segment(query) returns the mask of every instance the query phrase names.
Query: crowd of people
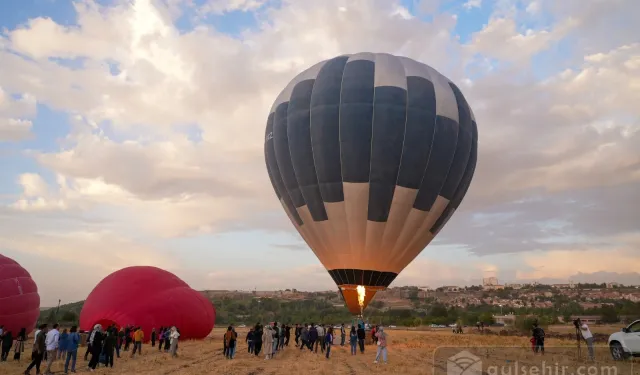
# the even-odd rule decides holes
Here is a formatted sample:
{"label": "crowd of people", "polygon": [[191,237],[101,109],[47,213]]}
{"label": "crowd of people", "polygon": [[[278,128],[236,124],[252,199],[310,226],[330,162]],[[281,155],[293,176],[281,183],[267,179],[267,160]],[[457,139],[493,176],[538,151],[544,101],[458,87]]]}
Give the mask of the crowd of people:
{"label": "crowd of people", "polygon": [[[259,323],[250,329],[245,338],[248,353],[258,356],[263,353],[266,361],[275,358],[278,353],[289,346],[290,337],[292,326],[274,322],[265,326]],[[311,323],[295,324],[294,332],[296,348],[302,351],[307,350],[312,353],[318,353],[318,349],[328,360],[331,355],[331,349],[335,344],[335,340],[338,333],[333,326]],[[377,353],[374,363],[378,363],[381,357],[383,361],[387,363],[387,335],[381,325],[372,328],[371,333],[372,342],[377,345]],[[356,355],[358,346],[362,355],[364,355],[366,335],[364,324],[358,324],[358,328],[351,326],[349,333],[349,344],[351,348],[350,355]],[[229,326],[224,336],[224,354],[226,359],[234,359],[237,343],[237,334],[234,326]],[[347,329],[343,323],[339,328],[340,346],[345,346],[347,337]]]}
{"label": "crowd of people", "polygon": [[[141,327],[129,325],[118,328],[114,323],[105,328],[100,324],[96,324],[90,332],[79,332],[77,326],[59,331],[59,324],[54,324],[50,329],[48,324],[41,324],[34,333],[31,360],[24,373],[28,375],[35,366],[36,374],[40,374],[42,362],[46,364],[44,374],[49,375],[53,364],[56,360],[64,360],[64,374],[75,373],[78,352],[80,345],[87,344],[84,359],[88,364],[89,371],[94,371],[98,366],[113,367],[115,358],[121,358],[121,351],[131,351],[131,358],[142,354],[143,345],[145,334]],[[352,325],[348,331],[343,323],[339,328],[339,332],[333,326],[313,323],[296,324],[294,328],[287,324],[280,324],[275,322],[265,325],[257,324],[249,330],[245,338],[248,353],[257,357],[263,354],[266,361],[274,358],[289,345],[292,328],[295,336],[295,347],[301,351],[324,354],[328,360],[331,355],[331,348],[335,345],[336,335],[340,337],[340,346],[351,345],[351,355],[356,355],[359,346],[360,354],[364,354],[366,336],[364,324]],[[177,356],[178,344],[180,333],[179,328],[174,327],[160,327],[159,331],[153,328],[150,337],[151,347],[158,345],[158,350],[170,353],[173,357]],[[14,359],[19,361],[24,350],[27,337],[25,328],[16,335],[0,326],[0,342],[2,346],[1,361],[6,361],[13,348]],[[376,363],[381,359],[387,363],[387,336],[381,325],[371,328],[371,340],[377,346]],[[238,337],[234,326],[229,326],[223,337],[223,348],[225,359],[235,359]]]}
{"label": "crowd of people", "polygon": [[4,326],[0,326],[0,342],[1,350],[0,361],[5,362],[8,358],[10,353],[13,349],[14,356],[13,359],[20,361],[21,353],[24,352],[24,342],[27,340],[26,329],[21,329],[19,333],[15,337],[12,331],[4,331]]}
{"label": "crowd of people", "polygon": [[[60,333],[58,324],[54,324],[50,330],[48,324],[41,324],[35,332],[32,350],[31,361],[24,373],[28,375],[35,366],[36,374],[40,374],[42,362],[47,363],[43,374],[50,375],[53,363],[57,360],[64,360],[64,373],[76,373],[76,366],[78,350],[83,340],[76,326],[72,326],[69,330],[65,329]],[[114,323],[105,329],[100,324],[96,324],[90,332],[83,332],[86,342],[87,349],[83,359],[88,362],[88,369],[93,372],[101,364],[107,367],[114,367],[114,358],[120,358],[121,351],[129,351],[132,345],[131,357],[142,354],[142,346],[145,336],[141,327],[128,326],[118,329]],[[6,361],[12,348],[14,352],[14,360],[19,361],[23,352],[27,338],[26,329],[22,329],[18,335],[14,337],[11,331],[5,331],[3,326],[0,326],[0,342],[2,346],[2,353],[1,360]],[[151,346],[155,347],[157,341],[159,351],[163,350],[174,357],[177,356],[178,343],[180,335],[179,329],[172,327],[161,327],[159,333],[153,328],[151,336]]]}

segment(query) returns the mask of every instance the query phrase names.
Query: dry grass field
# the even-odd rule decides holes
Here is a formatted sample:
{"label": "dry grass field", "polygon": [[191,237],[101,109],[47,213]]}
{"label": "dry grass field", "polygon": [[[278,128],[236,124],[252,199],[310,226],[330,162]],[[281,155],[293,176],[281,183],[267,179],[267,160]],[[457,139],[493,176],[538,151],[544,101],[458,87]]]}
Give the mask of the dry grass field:
{"label": "dry grass field", "polygon": [[[116,359],[113,370],[100,367],[95,373],[100,374],[151,374],[155,375],[170,374],[254,374],[328,374],[336,375],[367,374],[434,374],[434,365],[438,374],[446,374],[447,359],[434,357],[435,348],[446,346],[467,347],[475,348],[474,354],[481,357],[483,365],[499,365],[516,361],[533,365],[543,357],[533,355],[527,337],[505,337],[472,333],[453,335],[450,330],[432,331],[389,330],[389,364],[374,364],[376,346],[368,344],[363,355],[350,356],[349,347],[333,346],[331,358],[327,360],[324,355],[301,351],[291,345],[271,360],[265,360],[262,355],[258,358],[247,353],[244,341],[245,330],[238,330],[240,339],[236,359],[226,361],[222,352],[222,341],[223,329],[216,328],[205,341],[184,341],[179,344],[179,358],[171,358],[167,353],[162,353],[148,345],[143,345],[143,356],[130,359],[130,352],[121,353],[123,358]],[[582,358],[578,360],[574,341],[547,339],[547,351],[544,358],[548,363],[555,362],[574,367],[587,362]],[[614,372],[547,374],[552,375],[622,375],[631,374],[640,375],[640,363],[632,361],[621,371]],[[19,364],[11,360],[11,353],[9,362],[0,363],[0,375],[21,375],[29,362],[25,359]],[[598,365],[613,365],[607,347],[598,347],[596,354]],[[78,373],[88,372],[83,356],[85,348],[81,348],[77,368]],[[53,371],[59,374],[63,371],[63,360],[54,362]],[[26,348],[25,357],[29,357],[30,348]],[[599,346],[607,344],[600,342]],[[526,375],[520,373],[511,375]]]}

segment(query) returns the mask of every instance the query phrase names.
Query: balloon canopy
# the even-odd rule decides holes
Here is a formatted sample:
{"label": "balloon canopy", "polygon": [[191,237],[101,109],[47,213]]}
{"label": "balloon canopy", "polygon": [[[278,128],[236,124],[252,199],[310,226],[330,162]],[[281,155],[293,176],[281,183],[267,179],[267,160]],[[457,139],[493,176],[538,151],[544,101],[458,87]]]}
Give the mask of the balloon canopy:
{"label": "balloon canopy", "polygon": [[18,334],[23,327],[28,335],[33,330],[40,314],[40,299],[37,286],[29,273],[15,261],[0,254],[0,326],[4,326],[5,331],[11,331],[14,337]]}
{"label": "balloon canopy", "polygon": [[80,317],[80,327],[84,330],[91,330],[95,324],[100,324],[105,328],[113,323],[118,327],[129,325],[141,326],[148,342],[153,328],[177,326],[181,333],[181,339],[200,339],[206,337],[213,328],[215,320],[215,310],[211,302],[199,292],[192,289],[183,281],[173,274],[155,267],[138,266],[125,268],[110,274],[95,287],[85,302]]}
{"label": "balloon canopy", "polygon": [[434,238],[459,206],[471,183],[477,160],[477,125],[470,107],[457,86],[433,68],[408,58],[379,53],[359,53],[340,56],[318,63],[295,77],[278,96],[268,115],[264,149],[268,173],[277,196],[294,225],[339,287],[350,311],[359,315],[378,290],[387,288],[396,277]]}

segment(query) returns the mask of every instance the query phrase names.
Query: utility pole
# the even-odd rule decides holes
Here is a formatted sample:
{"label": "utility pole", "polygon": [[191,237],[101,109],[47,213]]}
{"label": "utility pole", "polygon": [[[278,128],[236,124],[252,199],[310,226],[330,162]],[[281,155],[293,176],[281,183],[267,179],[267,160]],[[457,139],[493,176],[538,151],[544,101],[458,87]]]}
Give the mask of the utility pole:
{"label": "utility pole", "polygon": [[56,310],[55,318],[56,322],[58,321],[58,317],[59,309],[61,301],[59,298],[58,304]]}

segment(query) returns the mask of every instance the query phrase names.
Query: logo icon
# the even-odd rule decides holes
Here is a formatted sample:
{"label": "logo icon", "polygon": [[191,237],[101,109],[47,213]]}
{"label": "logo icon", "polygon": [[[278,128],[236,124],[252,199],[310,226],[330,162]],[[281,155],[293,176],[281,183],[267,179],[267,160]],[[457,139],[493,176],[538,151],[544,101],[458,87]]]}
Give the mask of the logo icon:
{"label": "logo icon", "polygon": [[482,375],[482,363],[480,358],[465,350],[463,350],[455,355],[448,358],[447,361],[447,375]]}

